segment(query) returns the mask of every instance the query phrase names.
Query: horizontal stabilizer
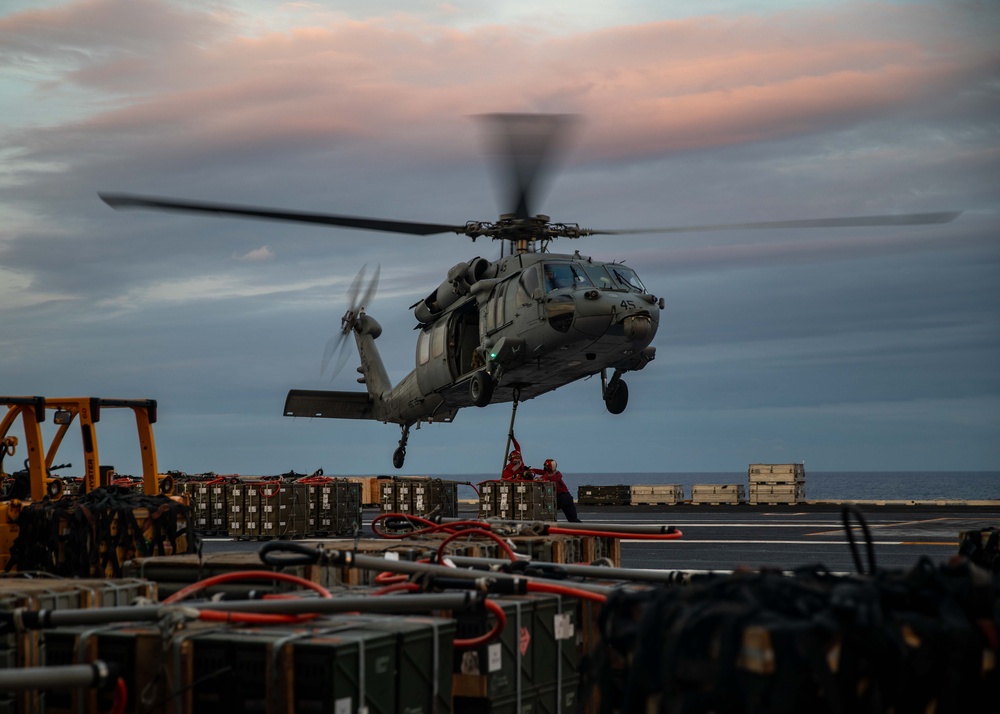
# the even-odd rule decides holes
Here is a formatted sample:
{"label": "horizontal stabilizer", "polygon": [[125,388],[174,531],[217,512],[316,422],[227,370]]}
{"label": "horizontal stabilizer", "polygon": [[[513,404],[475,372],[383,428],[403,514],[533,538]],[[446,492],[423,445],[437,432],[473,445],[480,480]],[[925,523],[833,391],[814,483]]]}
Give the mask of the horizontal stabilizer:
{"label": "horizontal stabilizer", "polygon": [[336,418],[345,419],[373,419],[373,400],[367,393],[313,390],[289,390],[284,407],[284,415],[295,417]]}

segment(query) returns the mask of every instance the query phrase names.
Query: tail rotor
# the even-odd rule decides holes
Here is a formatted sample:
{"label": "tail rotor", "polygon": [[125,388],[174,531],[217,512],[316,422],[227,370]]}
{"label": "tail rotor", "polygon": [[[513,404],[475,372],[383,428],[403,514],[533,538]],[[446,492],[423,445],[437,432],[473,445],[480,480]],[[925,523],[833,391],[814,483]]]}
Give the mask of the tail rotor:
{"label": "tail rotor", "polygon": [[[372,275],[365,286],[366,263],[359,271],[355,277],[348,291],[348,308],[341,319],[340,329],[327,341],[322,361],[320,374],[324,375],[332,360],[335,364],[330,377],[331,382],[338,375],[345,365],[349,355],[348,337],[357,323],[358,317],[364,312],[365,306],[369,305],[374,298],[378,285],[381,267],[377,264]],[[365,285],[364,292],[360,289]]]}

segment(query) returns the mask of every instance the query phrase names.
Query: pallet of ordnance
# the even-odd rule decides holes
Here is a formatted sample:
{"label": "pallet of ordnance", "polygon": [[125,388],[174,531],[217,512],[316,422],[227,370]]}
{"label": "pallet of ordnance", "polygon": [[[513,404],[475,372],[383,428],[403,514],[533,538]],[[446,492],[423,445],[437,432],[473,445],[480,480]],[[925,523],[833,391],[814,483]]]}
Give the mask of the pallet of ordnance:
{"label": "pallet of ordnance", "polygon": [[791,712],[932,712],[953,714],[994,709],[1000,685],[996,634],[1000,629],[999,582],[965,560],[938,566],[926,557],[910,570],[880,570],[873,576],[835,576],[821,566],[787,575],[772,571],[698,577],[685,587],[661,587],[623,592],[602,611],[604,639],[591,656],[592,668],[581,676],[598,686],[601,702],[611,702],[622,711],[746,713]]}
{"label": "pallet of ordnance", "polygon": [[772,505],[795,504],[805,500],[805,488],[803,483],[749,483],[748,503],[752,505]]}
{"label": "pallet of ordnance", "polygon": [[377,479],[380,492],[380,504],[382,513],[398,513],[417,516],[438,515],[445,517],[456,517],[458,512],[457,482],[427,477],[394,477]]}
{"label": "pallet of ordnance", "polygon": [[[489,644],[455,651],[453,689],[455,714],[490,712],[494,714],[517,714],[524,712],[556,713],[577,711],[578,673],[582,652],[578,601],[557,595],[530,594],[521,596],[491,597],[505,612],[507,623],[499,640]],[[489,623],[480,616],[468,613],[455,613],[457,637],[468,639],[481,636],[489,630]]]}
{"label": "pallet of ordnance", "polygon": [[[364,615],[325,616],[294,625],[222,626],[195,623],[168,629],[145,623],[61,628],[48,632],[47,665],[79,664],[101,660],[120,666],[130,696],[126,711],[224,714],[230,712],[278,713],[319,711],[388,714],[395,712],[451,712],[452,675],[450,666],[456,627],[454,620],[424,615]],[[111,695],[71,689],[48,693],[45,711],[50,714],[109,711]]]}
{"label": "pallet of ordnance", "polygon": [[726,504],[738,504],[746,502],[745,486],[741,484],[693,484],[691,501],[692,505],[708,504],[713,505]]}
{"label": "pallet of ordnance", "polygon": [[157,555],[165,556],[196,551],[196,539],[190,527],[190,511],[184,497],[148,496],[123,487],[105,486],[81,495],[29,503],[21,508],[17,519],[18,535],[11,547],[7,569],[20,572],[41,571],[67,577],[122,577],[122,563],[134,557]]}
{"label": "pallet of ordnance", "polygon": [[804,483],[805,477],[804,464],[790,463],[792,464],[750,464],[748,468],[748,479],[750,483]]}
{"label": "pallet of ordnance", "polygon": [[805,473],[803,464],[750,464],[748,468],[749,492],[749,504],[754,505],[767,505],[794,504],[805,500]]}
{"label": "pallet of ordnance", "polygon": [[227,535],[244,540],[266,540],[278,538],[319,537],[334,535],[353,535],[360,529],[362,517],[360,484],[342,479],[327,479],[304,482],[289,482],[281,480],[242,480],[226,486],[228,502],[228,524]]}
{"label": "pallet of ordnance", "polygon": [[[43,573],[19,573],[0,577],[0,612],[11,613],[20,608],[31,610],[65,610],[125,606],[138,599],[155,600],[157,596],[155,584],[140,579],[69,579],[55,578]],[[29,630],[25,631],[0,631],[0,670],[46,665],[48,631]],[[0,712],[28,712],[45,711],[45,692],[30,690],[12,692],[0,690]]]}
{"label": "pallet of ordnance", "polygon": [[605,486],[587,485],[579,487],[577,501],[579,505],[629,505],[631,501],[631,486],[622,484]]}
{"label": "pallet of ordnance", "polygon": [[539,481],[511,481],[493,480],[479,483],[479,519],[496,518],[505,520],[556,521],[556,495],[554,483]]}
{"label": "pallet of ordnance", "polygon": [[630,501],[632,505],[675,505],[684,502],[683,486],[679,484],[657,484],[655,485],[631,485],[630,490]]}

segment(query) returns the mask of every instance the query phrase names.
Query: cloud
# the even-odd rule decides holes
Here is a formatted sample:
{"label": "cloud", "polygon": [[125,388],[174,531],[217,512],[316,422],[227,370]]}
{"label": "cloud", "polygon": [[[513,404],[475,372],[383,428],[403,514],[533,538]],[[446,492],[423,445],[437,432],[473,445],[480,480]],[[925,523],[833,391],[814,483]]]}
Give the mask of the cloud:
{"label": "cloud", "polygon": [[274,258],[274,253],[269,246],[265,245],[241,255],[236,255],[235,258],[240,261],[255,262],[268,261]]}

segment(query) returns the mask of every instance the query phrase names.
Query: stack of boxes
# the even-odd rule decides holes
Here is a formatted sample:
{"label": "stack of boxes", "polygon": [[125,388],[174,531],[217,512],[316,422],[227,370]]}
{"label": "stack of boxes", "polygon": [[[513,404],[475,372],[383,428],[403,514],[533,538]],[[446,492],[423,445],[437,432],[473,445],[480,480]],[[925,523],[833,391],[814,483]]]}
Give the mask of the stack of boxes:
{"label": "stack of boxes", "polygon": [[225,485],[228,514],[226,535],[241,539],[263,539],[337,535],[353,535],[361,523],[361,485],[344,480],[332,480],[303,483],[274,480],[241,481]]}
{"label": "stack of boxes", "polygon": [[749,501],[751,505],[763,505],[794,504],[805,500],[805,481],[804,464],[796,464],[749,464],[748,473],[750,490]]}
{"label": "stack of boxes", "polygon": [[631,485],[630,500],[632,505],[675,505],[683,502],[684,497],[682,484],[659,484],[655,485]]}
{"label": "stack of boxes", "polygon": [[479,515],[480,519],[497,518],[505,520],[550,521],[556,520],[556,511],[555,484],[550,482],[534,481],[487,481],[479,484],[480,497],[479,504]]}
{"label": "stack of boxes", "polygon": [[695,505],[704,504],[714,505],[727,504],[734,505],[746,502],[746,492],[744,484],[693,484],[692,489],[691,503]]}
{"label": "stack of boxes", "polygon": [[436,516],[456,517],[458,513],[458,482],[423,477],[401,478],[379,479],[380,499],[382,513],[396,513],[408,515],[425,516],[432,514]]}
{"label": "stack of boxes", "polygon": [[620,484],[605,486],[594,486],[590,485],[580,486],[578,492],[578,504],[583,505],[629,505],[631,501],[631,486]]}

